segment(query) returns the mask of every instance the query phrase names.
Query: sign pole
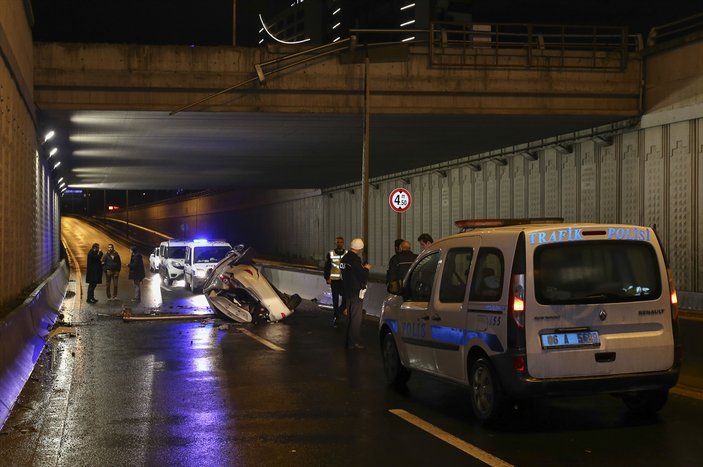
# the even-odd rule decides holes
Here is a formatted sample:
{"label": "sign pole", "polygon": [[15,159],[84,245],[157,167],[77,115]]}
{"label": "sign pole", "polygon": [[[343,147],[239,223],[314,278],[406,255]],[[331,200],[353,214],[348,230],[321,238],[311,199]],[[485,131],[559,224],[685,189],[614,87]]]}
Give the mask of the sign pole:
{"label": "sign pole", "polygon": [[366,56],[364,66],[364,106],[363,110],[364,114],[363,131],[363,150],[362,173],[362,238],[366,247],[363,254],[364,258],[368,258],[368,213],[369,191],[369,101],[370,93],[368,80],[369,58]]}

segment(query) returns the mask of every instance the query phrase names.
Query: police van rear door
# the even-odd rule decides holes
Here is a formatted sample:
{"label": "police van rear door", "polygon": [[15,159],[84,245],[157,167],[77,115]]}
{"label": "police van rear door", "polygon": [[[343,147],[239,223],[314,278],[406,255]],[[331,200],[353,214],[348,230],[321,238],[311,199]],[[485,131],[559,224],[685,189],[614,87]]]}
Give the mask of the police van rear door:
{"label": "police van rear door", "polygon": [[646,227],[611,225],[584,224],[527,230],[525,234],[528,278],[525,329],[527,352],[527,371],[535,378],[552,378],[614,375],[667,370],[674,364],[674,347],[669,286],[664,259],[654,232]]}

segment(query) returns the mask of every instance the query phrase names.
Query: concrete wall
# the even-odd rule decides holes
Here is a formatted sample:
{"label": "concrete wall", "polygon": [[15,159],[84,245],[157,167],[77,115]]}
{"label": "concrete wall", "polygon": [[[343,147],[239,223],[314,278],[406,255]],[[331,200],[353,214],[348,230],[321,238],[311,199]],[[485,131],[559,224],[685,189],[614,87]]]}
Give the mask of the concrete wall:
{"label": "concrete wall", "polygon": [[[259,85],[254,65],[278,59],[310,47],[261,48],[160,46],[108,44],[37,43],[35,52],[36,102],[43,109],[156,110],[173,111],[240,83],[244,85],[189,110],[257,112],[361,113],[363,106],[363,65],[334,54],[277,72],[295,60],[264,66],[265,85]],[[634,116],[640,113],[641,60],[638,53],[630,53],[623,68],[595,69],[591,51],[574,52],[574,57],[566,60],[546,60],[547,66],[530,65],[521,60],[514,64],[515,55],[503,56],[486,49],[489,64],[497,60],[503,68],[478,64],[474,66],[430,66],[427,47],[401,47],[386,54],[376,58],[369,70],[369,79],[373,84],[373,107],[376,114],[466,114],[469,108],[473,114],[522,115],[581,115]],[[525,54],[519,48],[512,53]]]}
{"label": "concrete wall", "polygon": [[22,0],[2,0],[0,11],[0,249],[3,259],[0,263],[0,308],[15,300],[24,298],[36,284],[57,266],[59,258],[59,205],[54,183],[36,136],[36,118],[34,112],[33,94],[32,41],[29,23],[29,15]]}

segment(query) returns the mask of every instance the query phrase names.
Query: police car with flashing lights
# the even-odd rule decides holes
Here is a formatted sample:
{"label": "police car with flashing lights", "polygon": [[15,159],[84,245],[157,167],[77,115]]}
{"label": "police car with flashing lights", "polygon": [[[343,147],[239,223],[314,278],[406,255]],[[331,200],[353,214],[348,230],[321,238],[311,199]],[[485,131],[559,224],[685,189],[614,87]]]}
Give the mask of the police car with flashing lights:
{"label": "police car with flashing lights", "polygon": [[561,219],[458,220],[462,233],[439,240],[418,257],[407,274],[399,293],[389,295],[382,305],[379,333],[385,375],[390,384],[403,385],[413,371],[425,372],[469,387],[474,415],[483,422],[497,421],[516,400],[542,396],[594,393],[610,393],[620,396],[631,412],[654,413],[665,405],[669,390],[678,380],[680,358],[677,297],[672,275],[655,232],[649,227],[608,224],[564,224]]}
{"label": "police car with flashing lights", "polygon": [[192,293],[201,290],[207,278],[217,264],[232,251],[232,247],[227,241],[210,241],[206,239],[197,239],[186,243],[185,248],[184,271],[185,286],[190,289]]}

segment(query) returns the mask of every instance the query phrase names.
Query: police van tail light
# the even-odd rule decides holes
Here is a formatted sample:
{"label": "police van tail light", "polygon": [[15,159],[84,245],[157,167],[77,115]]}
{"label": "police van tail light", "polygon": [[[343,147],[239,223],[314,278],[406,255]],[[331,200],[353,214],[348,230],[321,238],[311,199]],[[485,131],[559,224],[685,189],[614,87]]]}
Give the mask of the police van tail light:
{"label": "police van tail light", "polygon": [[511,277],[509,303],[509,316],[518,328],[524,328],[525,324],[525,274],[513,274]]}
{"label": "police van tail light", "polygon": [[673,321],[677,321],[679,309],[678,304],[678,299],[673,273],[670,268],[667,268],[668,282],[669,283],[670,299],[672,318]]}

